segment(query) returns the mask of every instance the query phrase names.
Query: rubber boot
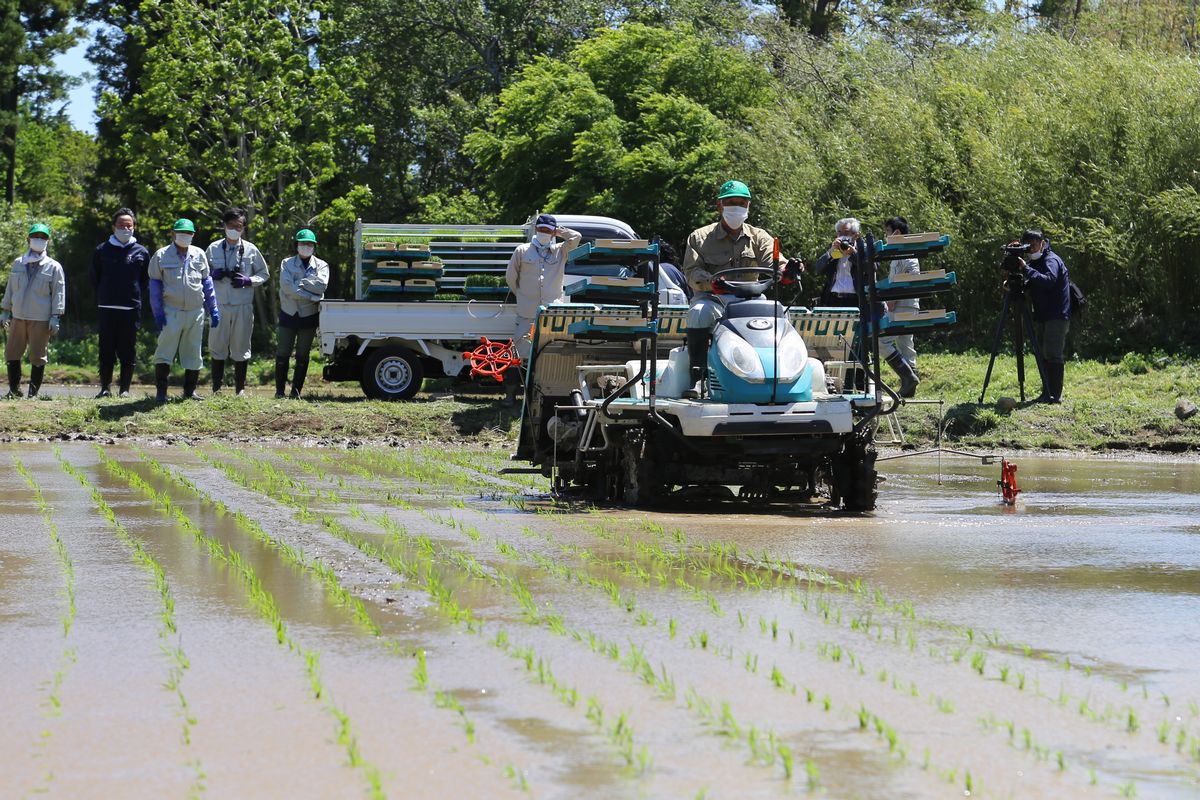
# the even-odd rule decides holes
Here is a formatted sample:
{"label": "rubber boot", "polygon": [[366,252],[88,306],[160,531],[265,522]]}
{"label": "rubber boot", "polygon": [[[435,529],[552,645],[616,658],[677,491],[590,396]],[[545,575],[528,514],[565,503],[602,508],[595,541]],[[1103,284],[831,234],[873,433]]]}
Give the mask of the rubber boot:
{"label": "rubber boot", "polygon": [[220,392],[223,384],[225,369],[225,360],[213,359],[211,363],[212,381],[212,391],[214,395]]}
{"label": "rubber boot", "polygon": [[245,391],[245,387],[248,361],[234,361],[234,368],[235,394],[238,396],[243,396]]}
{"label": "rubber boot", "polygon": [[297,359],[292,381],[292,387],[290,395],[290,399],[299,399],[304,385],[309,364],[308,360],[303,360]]}
{"label": "rubber boot", "polygon": [[5,395],[5,399],[13,399],[21,397],[20,390],[21,370],[21,360],[7,361],[8,374],[9,392]]}
{"label": "rubber boot", "polygon": [[898,393],[901,398],[911,398],[915,396],[916,390],[920,382],[915,370],[898,352],[894,352],[886,358],[889,365],[901,379],[901,385]]}
{"label": "rubber boot", "polygon": [[1065,367],[1065,363],[1047,363],[1046,367],[1048,383],[1048,397],[1044,402],[1052,404],[1058,404],[1062,402],[1061,398],[1063,389]]}
{"label": "rubber boot", "polygon": [[520,387],[519,373],[516,368],[511,367],[503,374],[503,383],[505,391],[505,396],[501,404],[507,408],[512,408],[516,406],[516,400]]}
{"label": "rubber boot", "polygon": [[693,387],[683,393],[683,398],[698,399],[703,395],[707,369],[707,363],[711,333],[707,330],[686,330],[686,343],[689,360],[689,379]]}
{"label": "rubber boot", "polygon": [[189,399],[198,401],[203,399],[202,395],[197,395],[195,391],[199,378],[199,370],[185,370],[184,377],[183,395],[184,399]]}
{"label": "rubber boot", "polygon": [[28,391],[28,398],[37,398],[42,383],[45,367],[45,365],[35,365],[31,367]]}
{"label": "rubber boot", "polygon": [[101,387],[95,399],[111,397],[111,386],[113,370],[113,363],[102,363],[99,368],[99,375]]}
{"label": "rubber boot", "polygon": [[157,363],[155,367],[156,403],[166,403],[168,398],[167,393],[170,371],[170,364]]}
{"label": "rubber boot", "polygon": [[276,387],[275,398],[280,399],[285,397],[285,390],[287,382],[287,374],[290,360],[286,357],[277,357],[275,363],[275,383]]}
{"label": "rubber boot", "polygon": [[119,397],[128,397],[130,390],[134,367],[132,363],[127,364],[123,363],[120,365],[119,380]]}

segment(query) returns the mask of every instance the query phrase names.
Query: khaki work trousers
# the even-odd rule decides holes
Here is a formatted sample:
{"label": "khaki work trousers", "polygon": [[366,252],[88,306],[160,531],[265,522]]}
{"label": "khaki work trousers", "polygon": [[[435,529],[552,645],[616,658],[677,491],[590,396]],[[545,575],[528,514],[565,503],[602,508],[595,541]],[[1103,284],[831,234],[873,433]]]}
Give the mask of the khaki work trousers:
{"label": "khaki work trousers", "polygon": [[12,318],[5,348],[5,361],[21,361],[28,346],[31,366],[45,366],[48,361],[48,344],[50,336],[49,321],[35,321]]}

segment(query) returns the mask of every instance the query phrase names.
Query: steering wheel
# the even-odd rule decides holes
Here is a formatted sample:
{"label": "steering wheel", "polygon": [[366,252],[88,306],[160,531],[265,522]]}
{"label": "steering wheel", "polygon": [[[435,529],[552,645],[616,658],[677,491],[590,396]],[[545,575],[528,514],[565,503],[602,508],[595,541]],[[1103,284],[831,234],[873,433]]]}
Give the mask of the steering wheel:
{"label": "steering wheel", "polygon": [[[777,273],[774,268],[754,267],[735,267],[721,270],[712,274],[712,282],[737,297],[742,298],[751,298],[761,295],[774,284],[777,279]],[[752,281],[742,280],[730,280],[735,275],[743,275],[747,273],[752,273],[766,278]]]}

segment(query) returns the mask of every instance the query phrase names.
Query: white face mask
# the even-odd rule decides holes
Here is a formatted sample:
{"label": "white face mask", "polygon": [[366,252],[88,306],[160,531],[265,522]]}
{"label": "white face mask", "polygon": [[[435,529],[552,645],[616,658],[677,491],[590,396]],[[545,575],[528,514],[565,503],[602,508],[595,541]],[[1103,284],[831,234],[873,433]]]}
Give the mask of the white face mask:
{"label": "white face mask", "polygon": [[35,253],[43,253],[47,248],[49,240],[37,238],[30,238],[28,241],[30,250]]}
{"label": "white face mask", "polygon": [[118,240],[123,243],[128,243],[133,236],[133,231],[128,229],[119,228],[114,231],[114,234]]}
{"label": "white face mask", "polygon": [[174,237],[175,244],[180,247],[189,247],[195,234],[188,233],[176,233]]}
{"label": "white face mask", "polygon": [[1042,249],[1036,253],[1030,253],[1028,259],[1029,260],[1037,260],[1043,257],[1045,252],[1044,246]]}
{"label": "white face mask", "polygon": [[297,252],[300,258],[307,259],[311,257],[315,250],[314,245],[304,244],[297,245]]}
{"label": "white face mask", "polygon": [[742,226],[748,216],[748,207],[734,206],[726,206],[722,208],[722,217],[725,223],[729,228],[736,229]]}
{"label": "white face mask", "polygon": [[544,246],[550,244],[553,240],[553,234],[541,232],[536,232],[534,238],[537,243]]}
{"label": "white face mask", "polygon": [[227,240],[235,242],[239,241],[242,235],[242,231],[235,229],[225,228],[225,235]]}

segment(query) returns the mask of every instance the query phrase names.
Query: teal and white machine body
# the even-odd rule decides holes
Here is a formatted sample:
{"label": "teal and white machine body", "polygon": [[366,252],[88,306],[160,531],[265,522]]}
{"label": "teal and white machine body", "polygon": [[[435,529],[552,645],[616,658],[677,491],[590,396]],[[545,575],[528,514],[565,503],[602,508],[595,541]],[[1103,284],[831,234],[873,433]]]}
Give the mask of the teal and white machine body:
{"label": "teal and white machine body", "polygon": [[771,404],[813,401],[814,391],[825,392],[825,374],[819,361],[809,358],[803,339],[779,309],[778,316],[745,316],[742,308],[752,313],[762,306],[769,310],[778,304],[755,301],[744,301],[729,307],[736,315],[721,319],[714,328],[713,339],[708,355],[709,397],[715,402]]}

